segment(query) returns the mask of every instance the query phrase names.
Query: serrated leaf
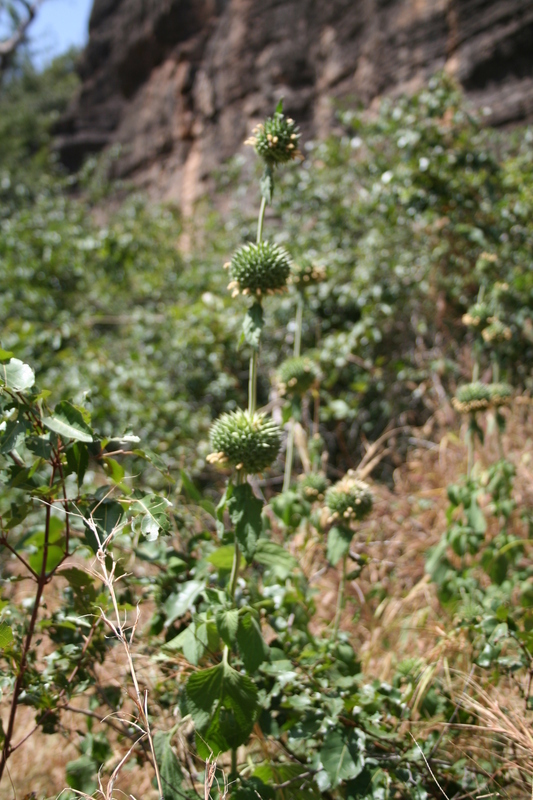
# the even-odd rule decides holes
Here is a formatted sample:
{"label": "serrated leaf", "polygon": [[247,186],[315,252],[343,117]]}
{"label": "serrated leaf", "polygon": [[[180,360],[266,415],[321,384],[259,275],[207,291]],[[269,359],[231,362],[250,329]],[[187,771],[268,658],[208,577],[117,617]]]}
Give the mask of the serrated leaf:
{"label": "serrated leaf", "polygon": [[329,562],[334,566],[338,563],[341,558],[348,553],[353,536],[353,531],[342,526],[333,526],[328,533],[327,546],[327,557]]}
{"label": "serrated leaf", "polygon": [[248,563],[252,562],[257,542],[262,531],[262,522],[261,517],[263,502],[254,496],[251,486],[247,483],[233,487],[233,492],[227,503],[228,509],[238,543]]}
{"label": "serrated leaf", "polygon": [[222,751],[233,749],[245,743],[252,730],[255,720],[258,706],[257,699],[257,689],[249,677],[240,674],[223,660],[218,666],[193,673],[189,678],[186,685],[187,704],[197,731],[204,741],[206,746],[212,749],[215,756]]}
{"label": "serrated leaf", "polygon": [[14,637],[12,629],[6,622],[0,622],[0,649],[5,649],[9,647],[13,641]]}
{"label": "serrated leaf", "polygon": [[7,364],[0,364],[0,379],[4,384],[8,388],[18,392],[23,392],[31,388],[35,382],[35,375],[33,370],[30,366],[15,358],[11,358]]}
{"label": "serrated leaf", "polygon": [[50,430],[62,437],[89,443],[93,441],[93,434],[92,430],[85,420],[80,410],[67,401],[63,401],[55,407],[53,415],[43,419],[43,424]]}
{"label": "serrated leaf", "polygon": [[237,640],[239,651],[243,660],[244,666],[248,673],[254,673],[261,663],[269,658],[270,650],[263,638],[260,627],[257,621],[249,612],[240,617],[238,621]]}
{"label": "serrated leaf", "polygon": [[239,613],[238,609],[218,609],[215,616],[217,628],[220,635],[225,644],[231,648],[235,643],[237,635],[237,630],[239,626]]}
{"label": "serrated leaf", "polygon": [[160,776],[165,800],[182,800],[183,794],[180,788],[183,781],[183,775],[179,761],[171,746],[172,733],[165,733],[161,731],[157,731],[153,738],[156,757],[159,767]]}
{"label": "serrated leaf", "polygon": [[262,306],[258,303],[254,303],[254,305],[246,312],[243,323],[243,334],[245,342],[251,346],[254,350],[259,351],[261,335],[264,325],[264,314]]}
{"label": "serrated leaf", "polygon": [[261,565],[271,569],[283,580],[295,569],[298,563],[295,557],[280,545],[270,540],[264,539],[260,539],[257,543],[254,557],[254,561]]}

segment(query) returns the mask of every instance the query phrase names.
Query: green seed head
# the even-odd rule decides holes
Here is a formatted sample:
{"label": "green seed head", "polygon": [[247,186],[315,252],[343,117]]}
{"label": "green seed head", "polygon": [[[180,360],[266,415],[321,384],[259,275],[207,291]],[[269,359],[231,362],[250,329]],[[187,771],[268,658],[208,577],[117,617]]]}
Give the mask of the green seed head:
{"label": "green seed head", "polygon": [[329,484],[328,480],[324,474],[320,472],[315,472],[306,474],[300,476],[298,482],[298,492],[302,499],[312,502],[316,500],[323,500]]}
{"label": "green seed head", "polygon": [[498,407],[508,405],[512,402],[513,393],[513,389],[508,383],[495,383],[488,386],[490,396],[491,406]]}
{"label": "green seed head", "polygon": [[353,471],[349,471],[341,480],[326,492],[325,501],[326,505],[331,512],[330,521],[346,522],[363,520],[372,510],[373,502],[373,495],[368,484],[356,478]]}
{"label": "green seed head", "polygon": [[279,426],[275,424],[271,418],[261,413],[251,413],[239,409],[233,412],[223,414],[213,425],[210,432],[210,441],[214,452],[208,456],[208,462],[213,463],[227,463],[247,474],[256,474],[262,472],[274,463],[280,448],[282,435]]}
{"label": "green seed head", "polygon": [[306,357],[293,357],[286,360],[281,364],[278,374],[279,391],[281,395],[303,395],[312,387],[317,384],[319,376],[319,371],[317,365],[310,359]]}
{"label": "green seed head", "polygon": [[465,414],[487,409],[491,403],[491,397],[489,387],[481,382],[475,382],[459,387],[454,398],[453,397],[452,403],[456,410]]}
{"label": "green seed head", "polygon": [[302,156],[297,146],[301,135],[298,127],[292,119],[288,118],[282,113],[276,112],[273,116],[266,119],[264,123],[260,123],[254,128],[252,136],[246,140],[245,144],[253,146],[256,152],[267,164],[272,165],[286,163]]}
{"label": "green seed head", "polygon": [[284,248],[268,242],[262,242],[258,244],[248,244],[241,247],[236,251],[229,265],[229,269],[231,281],[228,287],[233,290],[234,297],[240,293],[259,297],[264,294],[272,294],[285,291],[291,268],[290,256]]}

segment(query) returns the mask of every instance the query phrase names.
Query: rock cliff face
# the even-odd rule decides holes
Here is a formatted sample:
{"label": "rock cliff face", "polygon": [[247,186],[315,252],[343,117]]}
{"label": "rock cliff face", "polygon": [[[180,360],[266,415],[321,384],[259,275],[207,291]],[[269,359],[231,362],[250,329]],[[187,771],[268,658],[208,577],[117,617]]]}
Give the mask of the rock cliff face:
{"label": "rock cliff face", "polygon": [[58,148],[66,165],[76,166],[85,153],[120,143],[120,155],[114,164],[114,173],[156,187],[157,193],[189,207],[207,175],[220,162],[237,151],[254,121],[271,111],[280,96],[285,96],[285,110],[299,121],[306,135],[323,135],[333,126],[335,98],[367,104],[383,93],[414,89],[438,69],[446,68],[458,78],[475,105],[491,108],[488,120],[496,126],[533,119],[533,0],[95,0],[90,21],[90,38],[80,66],[83,84],[79,95],[59,129]]}

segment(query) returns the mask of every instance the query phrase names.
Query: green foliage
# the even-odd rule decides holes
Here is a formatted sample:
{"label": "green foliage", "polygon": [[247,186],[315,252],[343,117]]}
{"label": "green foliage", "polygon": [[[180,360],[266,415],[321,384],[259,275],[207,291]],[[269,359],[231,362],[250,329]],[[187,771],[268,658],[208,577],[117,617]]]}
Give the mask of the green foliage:
{"label": "green foliage", "polygon": [[44,71],[38,72],[27,60],[4,81],[0,90],[0,178],[5,192],[11,182],[12,191],[16,191],[16,180],[9,176],[23,174],[35,177],[40,176],[41,170],[50,168],[50,156],[51,134],[54,125],[65,110],[79,82],[75,69],[76,51],[71,51],[52,62]]}
{"label": "green foliage", "polygon": [[[360,433],[380,432],[391,420],[420,421],[436,407],[434,383],[451,396],[463,368],[456,355],[469,344],[478,369],[493,369],[494,383],[474,381],[457,393],[470,414],[468,475],[450,486],[446,531],[426,562],[449,627],[468,642],[470,663],[492,671],[492,678],[529,669],[533,651],[531,569],[523,558],[529,517],[513,493],[514,467],[503,457],[482,470],[474,461],[474,443],[484,435],[482,411],[492,414],[499,433],[515,385],[528,386],[533,302],[531,271],[531,155],[519,144],[506,151],[466,113],[452,83],[442,77],[413,98],[384,103],[375,121],[345,111],[346,137],[308,146],[302,167],[279,179],[284,193],[276,207],[289,225],[261,244],[265,202],[261,202],[256,238],[248,219],[233,227],[208,219],[201,251],[180,254],[181,220],[168,209],[150,208],[133,199],[98,223],[101,210],[71,193],[75,181],[10,175],[1,182],[0,248],[2,347],[0,354],[0,543],[4,545],[8,604],[0,608],[1,680],[14,701],[31,705],[43,733],[56,732],[71,698],[82,693],[103,724],[115,720],[127,694],[101,682],[111,644],[98,620],[113,607],[91,564],[113,572],[119,582],[118,615],[131,611],[142,597],[155,608],[149,628],[135,631],[144,657],[157,677],[149,693],[154,750],[166,798],[189,797],[202,780],[179,760],[171,743],[191,732],[186,748],[213,768],[212,759],[231,750],[231,793],[241,800],[327,797],[366,800],[423,800],[437,793],[429,762],[449,798],[488,794],[498,753],[488,753],[479,773],[458,759],[434,757],[442,743],[435,729],[451,719],[474,726],[475,719],[453,703],[449,685],[416,659],[390,666],[391,682],[378,681],[356,656],[358,643],[342,631],[345,583],[358,577],[371,559],[351,546],[360,523],[373,509],[373,492],[353,471],[328,489],[323,442],[328,442],[331,476],[360,451]],[[309,473],[278,495],[256,475],[273,464],[282,445],[282,430],[256,407],[270,402],[268,377],[301,344],[316,351],[324,381],[319,387],[304,355],[291,372],[303,396],[282,412],[298,417],[301,459]],[[297,549],[302,541],[342,569],[333,625],[317,619],[315,589]],[[66,767],[70,788],[92,793],[99,767],[111,758],[111,739],[95,733],[90,716],[78,757]],[[229,276],[255,300],[239,320],[226,290],[222,261],[239,246]],[[16,564],[33,582],[32,613],[15,600]],[[287,283],[289,257],[303,263],[286,297],[275,303],[262,295]],[[269,158],[260,189],[264,201],[272,202],[273,166],[285,158]],[[60,605],[53,610],[40,603],[48,585],[59,580]],[[140,733],[124,713],[117,740],[136,742]],[[237,471],[224,488],[209,462],[226,462]],[[429,721],[415,747],[406,730]],[[39,656],[35,637],[46,637],[45,659]],[[4,753],[10,753],[12,732],[3,732]],[[121,558],[112,560],[106,547],[110,540]],[[312,385],[315,420],[305,393]],[[503,771],[502,783],[516,784],[513,774]],[[367,597],[361,616],[376,610]],[[283,123],[280,107],[268,124]],[[208,458],[207,430],[215,453]]]}

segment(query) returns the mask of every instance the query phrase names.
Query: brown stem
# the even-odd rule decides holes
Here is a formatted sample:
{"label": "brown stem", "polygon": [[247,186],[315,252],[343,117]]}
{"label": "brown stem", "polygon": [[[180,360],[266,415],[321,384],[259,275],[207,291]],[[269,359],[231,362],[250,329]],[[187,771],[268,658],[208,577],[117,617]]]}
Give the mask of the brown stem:
{"label": "brown stem", "polygon": [[[15,720],[19,697],[23,687],[24,676],[27,668],[27,658],[31,645],[37,621],[40,602],[47,582],[46,567],[50,530],[51,503],[46,504],[45,535],[43,549],[43,558],[41,571],[37,578],[37,584],[34,604],[28,628],[21,655],[19,670],[14,686],[9,718],[0,760],[0,781],[8,759],[12,751],[11,742],[13,736]],[[52,487],[56,471],[54,466],[50,480],[50,485]]]}

